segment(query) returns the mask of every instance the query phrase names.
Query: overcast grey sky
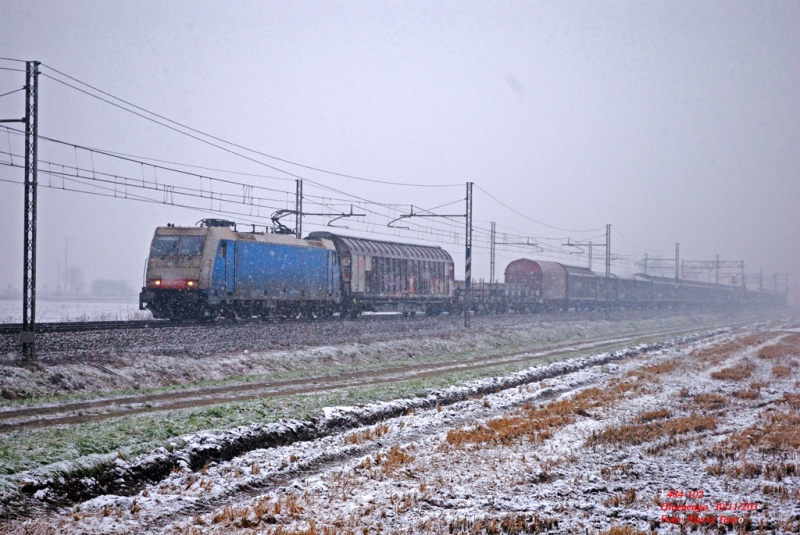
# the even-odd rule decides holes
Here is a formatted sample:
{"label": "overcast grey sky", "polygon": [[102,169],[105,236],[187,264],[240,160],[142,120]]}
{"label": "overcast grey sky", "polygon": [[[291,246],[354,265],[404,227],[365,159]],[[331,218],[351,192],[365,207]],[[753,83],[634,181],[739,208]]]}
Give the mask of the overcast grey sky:
{"label": "overcast grey sky", "polygon": [[[221,138],[294,162],[376,180],[417,184],[460,184],[453,188],[411,188],[364,182],[321,173],[251,154],[255,159],[344,193],[332,193],[307,181],[306,194],[349,199],[351,194],[372,201],[428,208],[455,201],[438,213],[462,213],[465,182],[470,181],[529,219],[516,214],[475,189],[475,224],[485,230],[493,220],[510,243],[533,237],[550,247],[544,254],[520,249],[499,251],[498,274],[509,260],[524,256],[584,265],[587,259],[553,253],[567,237],[600,241],[606,223],[613,224],[614,272],[633,273],[643,253],[672,257],[677,241],[686,260],[744,259],[750,271],[800,273],[800,2],[753,2],[78,2],[0,0],[0,55],[37,61],[142,107]],[[177,207],[86,195],[41,187],[39,211],[39,288],[54,288],[68,236],[70,265],[80,264],[87,278],[123,278],[138,287],[153,228],[168,222],[191,225],[208,214]],[[292,209],[293,177],[190,139],[42,77],[40,81],[40,134],[66,142],[146,157],[289,179],[280,180],[207,171],[203,173],[276,189],[271,206]],[[0,289],[21,286],[22,230],[22,187],[0,181]],[[345,223],[352,232],[399,240],[441,240],[463,269],[463,249],[452,236],[390,230],[381,216],[399,211],[368,204],[379,216]],[[39,158],[136,178],[136,172],[165,182],[173,179],[148,168],[128,167],[42,141]],[[23,93],[0,97],[0,119],[23,115]],[[488,251],[482,229],[479,233],[475,277],[488,278]],[[22,86],[23,74],[0,69],[0,94]],[[21,140],[0,130],[0,151],[20,152]],[[416,220],[420,224],[457,233],[462,222]],[[0,179],[21,182],[23,170],[2,165]],[[328,219],[308,217],[303,229],[319,231]],[[42,175],[41,184],[60,186],[61,181]],[[0,68],[22,65],[0,60]]]}

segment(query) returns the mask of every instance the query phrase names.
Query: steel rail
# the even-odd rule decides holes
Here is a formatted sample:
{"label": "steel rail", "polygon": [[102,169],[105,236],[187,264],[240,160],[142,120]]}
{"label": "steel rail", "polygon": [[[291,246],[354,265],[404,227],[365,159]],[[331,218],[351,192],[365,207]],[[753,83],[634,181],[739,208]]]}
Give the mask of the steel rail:
{"label": "steel rail", "polygon": [[[340,321],[339,317],[325,318],[285,318],[271,317],[266,319],[256,318],[218,321],[206,320],[169,320],[165,319],[151,320],[88,321],[84,322],[62,322],[36,323],[36,333],[77,332],[107,330],[139,329],[198,326],[233,326],[246,324],[259,323],[273,324],[278,323],[305,323],[325,321]],[[20,322],[11,324],[0,324],[0,335],[17,334],[22,331],[23,326]],[[393,319],[403,316],[399,314],[363,315],[358,317],[357,321],[371,321]]]}

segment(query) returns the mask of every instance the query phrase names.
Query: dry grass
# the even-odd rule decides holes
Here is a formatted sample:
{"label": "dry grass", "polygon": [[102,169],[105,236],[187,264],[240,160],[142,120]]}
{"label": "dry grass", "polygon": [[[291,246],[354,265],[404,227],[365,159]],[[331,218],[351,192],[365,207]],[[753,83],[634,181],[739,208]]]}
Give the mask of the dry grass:
{"label": "dry grass", "polygon": [[736,398],[746,400],[752,400],[760,398],[760,392],[757,390],[753,390],[749,389],[747,390],[736,390],[733,394]]}
{"label": "dry grass", "polygon": [[797,465],[793,463],[780,463],[778,464],[766,464],[764,468],[764,473],[767,478],[773,480],[780,482],[785,477],[790,477],[795,476],[798,472]]}
{"label": "dry grass", "polygon": [[716,417],[696,414],[686,417],[680,417],[658,422],[652,422],[641,424],[628,424],[616,427],[607,428],[599,433],[594,433],[587,441],[587,445],[592,446],[600,444],[635,445],[665,437],[673,437],[693,431],[699,432],[715,428],[717,423]]}
{"label": "dry grass", "polygon": [[739,343],[744,347],[762,344],[767,340],[768,336],[762,333],[755,333],[743,337],[739,339]]}
{"label": "dry grass", "polygon": [[744,348],[744,344],[735,341],[725,343],[716,345],[699,350],[695,350],[691,355],[694,360],[703,363],[703,364],[714,365],[719,363],[726,359],[735,352],[739,351]]}
{"label": "dry grass", "polygon": [[766,359],[770,360],[775,359],[779,359],[788,356],[800,356],[800,334],[795,333],[784,338],[780,342],[761,348],[758,353],[758,357],[762,359]]}
{"label": "dry grass", "polygon": [[800,448],[800,412],[793,410],[786,412],[780,412],[773,409],[769,409],[762,412],[760,421],[737,434],[729,437],[709,451],[709,456],[721,459],[741,457],[750,449],[755,449],[762,454],[773,455],[781,457],[791,454],[795,454]]}
{"label": "dry grass", "polygon": [[791,372],[791,368],[789,366],[781,365],[777,365],[773,367],[772,373],[774,377],[780,378],[789,376]]}
{"label": "dry grass", "polygon": [[409,464],[413,461],[415,457],[405,450],[395,445],[391,447],[386,454],[378,452],[373,456],[367,456],[358,466],[358,468],[371,471],[373,468],[377,468],[379,473],[386,475],[391,475],[395,471],[401,467]]}
{"label": "dry grass", "polygon": [[716,463],[718,464],[713,464],[706,467],[706,471],[709,475],[718,476],[722,476],[725,472],[725,467],[720,463]]}
{"label": "dry grass", "polygon": [[652,411],[644,412],[637,417],[637,421],[640,423],[646,423],[671,417],[672,415],[671,411],[664,409],[660,409]]}
{"label": "dry grass", "polygon": [[739,381],[751,376],[754,366],[748,361],[744,359],[736,367],[724,368],[711,374],[711,378],[719,380],[735,381]]}
{"label": "dry grass", "polygon": [[384,458],[379,458],[377,453],[376,455],[376,462],[380,463],[382,472],[385,474],[391,474],[397,469],[408,464],[414,460],[414,456],[403,450],[397,446],[392,446]]}
{"label": "dry grass", "polygon": [[492,518],[474,519],[458,518],[450,522],[448,527],[451,534],[467,535],[532,534],[544,533],[558,528],[558,519],[544,518],[535,515],[519,514],[510,514],[499,518]]}
{"label": "dry grass", "polygon": [[345,444],[361,444],[371,440],[376,439],[388,432],[389,428],[389,424],[383,423],[366,429],[362,431],[355,432],[345,436],[344,439]]}
{"label": "dry grass", "polygon": [[782,402],[787,404],[790,408],[796,410],[800,410],[800,393],[795,394],[793,393],[784,393],[784,396]]}
{"label": "dry grass", "polygon": [[511,445],[515,440],[526,438],[531,442],[540,442],[550,438],[555,429],[572,423],[576,416],[589,416],[588,411],[624,397],[629,392],[638,391],[641,387],[626,381],[609,381],[609,388],[587,388],[570,399],[553,402],[541,407],[527,405],[513,414],[493,419],[481,425],[474,427],[453,429],[448,432],[445,443],[457,448],[462,448],[470,444],[501,445]]}
{"label": "dry grass", "polygon": [[633,463],[629,462],[623,463],[617,463],[609,467],[602,467],[600,471],[601,476],[606,478],[610,475],[615,475],[626,476],[632,471],[633,467]]}
{"label": "dry grass", "polygon": [[679,365],[679,359],[671,359],[663,362],[639,368],[628,372],[627,376],[632,377],[647,378],[651,379],[655,376],[670,372],[676,369]]}
{"label": "dry grass", "polygon": [[624,525],[622,526],[616,525],[611,527],[607,530],[600,533],[599,535],[648,535],[648,533],[644,531],[638,530],[629,525]]}
{"label": "dry grass", "polygon": [[637,492],[635,488],[630,488],[621,494],[615,494],[611,496],[604,501],[604,505],[611,507],[629,507],[635,503],[637,495]]}
{"label": "dry grass", "polygon": [[447,443],[455,447],[463,447],[467,444],[472,444],[482,443],[500,445],[509,445],[518,438],[526,437],[532,442],[538,442],[551,438],[553,429],[566,425],[574,420],[574,416],[582,407],[571,400],[565,400],[549,404],[541,408],[528,407],[520,414],[516,414],[493,419],[482,425],[476,427],[455,429],[449,431],[446,438]]}
{"label": "dry grass", "polygon": [[728,400],[723,396],[713,393],[703,393],[696,396],[691,403],[694,405],[699,405],[702,410],[719,410],[727,404]]}
{"label": "dry grass", "polygon": [[[227,506],[215,514],[211,519],[211,524],[221,524],[229,527],[252,528],[262,525],[275,524],[281,516],[296,518],[305,510],[299,505],[297,494],[291,493],[274,499],[268,496],[262,498],[252,506],[243,506],[239,507]],[[194,524],[203,523],[202,518],[196,517]]]}
{"label": "dry grass", "polygon": [[786,486],[782,485],[765,485],[762,489],[762,494],[773,496],[782,501],[786,500],[790,497],[790,493]]}
{"label": "dry grass", "polygon": [[767,339],[766,335],[759,333],[748,335],[735,340],[694,351],[691,355],[695,361],[699,361],[700,363],[713,366],[720,363],[728,358],[732,355],[748,347],[764,343]]}
{"label": "dry grass", "polygon": [[759,477],[763,471],[763,466],[759,463],[754,463],[742,462],[744,463],[727,468],[724,472],[731,477],[738,479],[753,478]]}

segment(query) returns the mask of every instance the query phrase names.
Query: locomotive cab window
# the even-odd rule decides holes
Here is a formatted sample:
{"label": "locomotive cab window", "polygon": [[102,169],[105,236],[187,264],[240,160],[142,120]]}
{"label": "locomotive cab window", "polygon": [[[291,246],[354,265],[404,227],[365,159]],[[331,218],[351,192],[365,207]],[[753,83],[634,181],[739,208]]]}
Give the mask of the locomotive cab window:
{"label": "locomotive cab window", "polygon": [[162,257],[179,255],[180,256],[195,256],[201,254],[203,246],[205,240],[205,236],[156,236],[152,248],[152,255]]}
{"label": "locomotive cab window", "polygon": [[205,236],[182,236],[179,243],[177,254],[181,256],[192,256],[201,255],[203,246],[205,240]]}
{"label": "locomotive cab window", "polygon": [[170,256],[174,254],[179,240],[179,236],[156,236],[152,246],[152,252],[153,256]]}

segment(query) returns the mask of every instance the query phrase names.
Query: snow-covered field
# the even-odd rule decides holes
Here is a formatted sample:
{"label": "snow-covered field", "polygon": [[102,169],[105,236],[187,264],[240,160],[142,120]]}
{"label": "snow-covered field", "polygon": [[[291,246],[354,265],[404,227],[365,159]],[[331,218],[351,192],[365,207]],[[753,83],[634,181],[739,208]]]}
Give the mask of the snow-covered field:
{"label": "snow-covered field", "polygon": [[[192,466],[192,454],[217,448],[221,441],[254,433],[250,427],[221,434],[201,433],[185,437],[185,461],[178,460],[169,476],[130,495],[104,495],[31,520],[12,522],[5,527],[9,533],[272,533],[295,534],[350,533],[679,533],[730,524],[738,529],[788,533],[800,531],[800,478],[797,469],[800,440],[800,386],[798,368],[800,329],[796,324],[772,325],[768,330],[733,333],[624,358],[589,357],[552,365],[565,373],[543,380],[546,366],[523,371],[504,379],[487,379],[422,398],[329,409],[317,424],[402,411],[403,415],[386,418],[371,425],[277,447],[250,450],[230,460]],[[441,405],[432,401],[460,387],[464,400]],[[506,385],[519,385],[482,396],[466,395],[488,385]],[[301,428],[301,421],[272,424],[277,429]],[[128,471],[130,460],[117,459],[120,478]],[[33,499],[47,501],[49,492],[42,488]],[[165,450],[152,455],[176,458]]]}
{"label": "snow-covered field", "polygon": [[[88,299],[84,301],[68,300],[51,300],[38,298],[36,304],[36,322],[98,321],[118,321],[152,319],[150,311],[138,311],[138,304],[135,300],[124,302],[94,300]],[[0,323],[21,323],[22,309],[22,301],[14,299],[0,299]]]}

